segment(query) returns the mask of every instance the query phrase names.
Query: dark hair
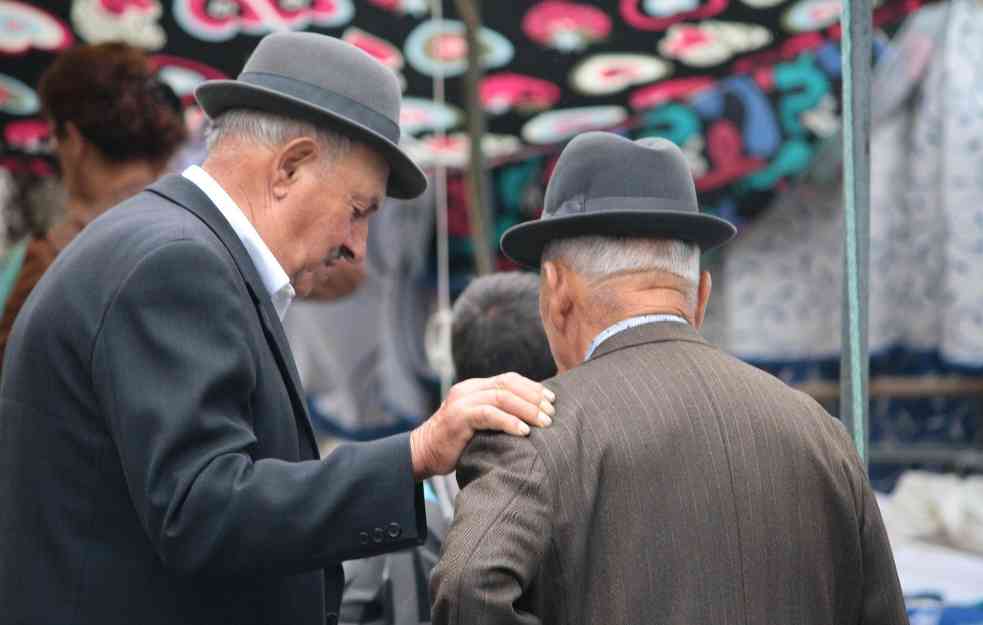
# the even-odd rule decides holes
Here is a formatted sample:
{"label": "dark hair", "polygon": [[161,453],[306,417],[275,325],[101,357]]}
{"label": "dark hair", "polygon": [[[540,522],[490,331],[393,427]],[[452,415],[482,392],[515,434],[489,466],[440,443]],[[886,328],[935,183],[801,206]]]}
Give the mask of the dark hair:
{"label": "dark hair", "polygon": [[519,272],[505,272],[477,278],[461,294],[454,305],[452,328],[452,355],[458,379],[493,376],[508,371],[514,371],[537,382],[555,376],[556,368],[540,318],[538,305],[539,283],[538,275]]}
{"label": "dark hair", "polygon": [[180,102],[169,88],[159,80],[143,51],[123,43],[105,43],[76,47],[61,54],[43,74],[38,89],[44,116],[53,123],[56,134],[63,135],[66,123],[72,122],[84,137],[98,148],[107,160],[119,163],[130,160],[167,161],[187,138],[187,129],[183,119]]}

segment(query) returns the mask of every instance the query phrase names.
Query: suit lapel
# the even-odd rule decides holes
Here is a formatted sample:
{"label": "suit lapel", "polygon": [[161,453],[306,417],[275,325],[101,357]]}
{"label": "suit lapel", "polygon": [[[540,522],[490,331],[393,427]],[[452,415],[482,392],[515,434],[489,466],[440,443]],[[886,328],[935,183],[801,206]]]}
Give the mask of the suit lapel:
{"label": "suit lapel", "polygon": [[186,209],[206,224],[216,235],[231,255],[246,284],[263,327],[264,333],[287,387],[295,418],[314,457],[320,456],[310,421],[301,383],[294,359],[277,313],[253,262],[232,227],[210,200],[195,184],[181,176],[171,175],[163,178],[152,186],[148,190],[174,202]]}

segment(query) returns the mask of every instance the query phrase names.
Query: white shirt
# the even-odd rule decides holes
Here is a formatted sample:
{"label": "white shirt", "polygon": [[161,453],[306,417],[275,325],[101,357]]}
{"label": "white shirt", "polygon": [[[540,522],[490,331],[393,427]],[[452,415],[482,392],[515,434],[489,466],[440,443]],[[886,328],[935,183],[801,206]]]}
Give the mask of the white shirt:
{"label": "white shirt", "polygon": [[197,186],[216,206],[240,239],[252,261],[270,297],[280,319],[282,321],[296,293],[290,282],[289,277],[249,220],[231,197],[211,175],[197,165],[192,165],[185,170],[182,175]]}
{"label": "white shirt", "polygon": [[672,314],[655,314],[651,315],[643,315],[629,318],[618,322],[610,326],[597,335],[591,344],[584,358],[584,361],[588,360],[602,343],[613,336],[631,328],[652,323],[665,322],[670,322],[688,324],[688,321],[682,317]]}

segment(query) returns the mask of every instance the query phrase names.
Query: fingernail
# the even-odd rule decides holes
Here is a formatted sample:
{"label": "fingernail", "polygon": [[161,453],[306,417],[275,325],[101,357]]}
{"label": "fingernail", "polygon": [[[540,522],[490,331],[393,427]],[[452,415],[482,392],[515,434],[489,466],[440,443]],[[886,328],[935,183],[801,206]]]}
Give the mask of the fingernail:
{"label": "fingernail", "polygon": [[539,414],[539,420],[543,428],[544,427],[549,427],[552,423],[552,419],[548,415],[541,411]]}
{"label": "fingernail", "polygon": [[540,410],[545,413],[549,416],[555,416],[555,408],[548,400],[542,400],[539,405]]}
{"label": "fingernail", "polygon": [[544,387],[543,388],[544,395],[547,400],[551,402],[555,402],[556,397],[555,393],[548,388]]}
{"label": "fingernail", "polygon": [[520,422],[519,426],[519,430],[521,434],[525,436],[526,435],[530,434],[530,428],[526,423],[522,422]]}

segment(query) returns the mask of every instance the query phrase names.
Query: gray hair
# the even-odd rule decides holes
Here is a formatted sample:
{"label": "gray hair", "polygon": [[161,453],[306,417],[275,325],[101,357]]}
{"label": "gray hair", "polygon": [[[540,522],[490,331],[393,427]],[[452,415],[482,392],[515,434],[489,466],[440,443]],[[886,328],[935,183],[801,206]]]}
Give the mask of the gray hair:
{"label": "gray hair", "polygon": [[534,274],[518,272],[505,272],[480,277],[472,281],[454,303],[452,327],[452,355],[458,379],[493,376],[512,370],[536,382],[555,376],[556,369],[539,312],[539,278]]}
{"label": "gray hair", "polygon": [[274,148],[301,137],[309,137],[315,139],[320,145],[325,154],[324,159],[329,162],[342,155],[350,149],[352,141],[345,135],[305,122],[270,113],[247,109],[232,109],[222,113],[212,120],[206,135],[207,148],[209,152],[217,145],[228,137],[242,138],[269,147]]}
{"label": "gray hair", "polygon": [[600,279],[620,273],[629,272],[662,271],[682,278],[694,289],[699,284],[700,252],[697,245],[678,240],[668,239],[624,238],[597,236],[585,236],[553,241],[546,246],[542,255],[542,261],[561,260],[579,274],[592,279]]}

